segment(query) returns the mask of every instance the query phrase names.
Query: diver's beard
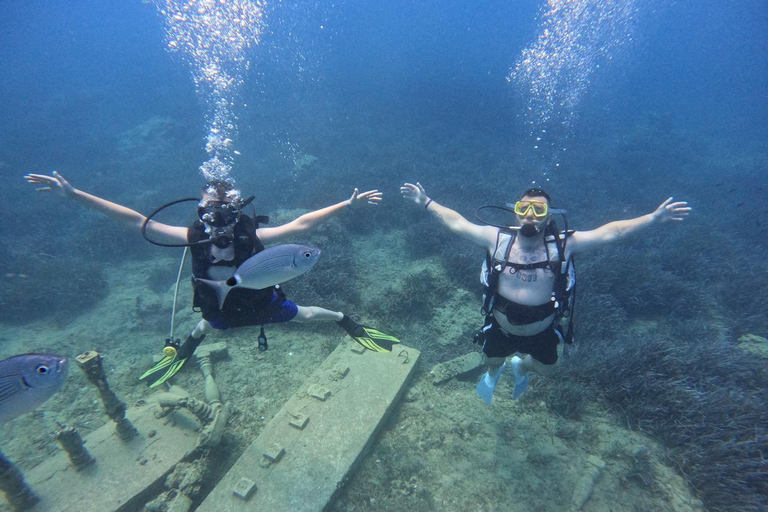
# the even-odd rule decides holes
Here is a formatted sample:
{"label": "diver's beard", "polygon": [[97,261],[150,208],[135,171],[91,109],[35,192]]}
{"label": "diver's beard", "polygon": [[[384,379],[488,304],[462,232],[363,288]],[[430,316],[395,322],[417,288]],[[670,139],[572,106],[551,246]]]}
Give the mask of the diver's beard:
{"label": "diver's beard", "polygon": [[519,232],[521,236],[529,238],[537,236],[541,232],[536,225],[528,223],[521,225]]}

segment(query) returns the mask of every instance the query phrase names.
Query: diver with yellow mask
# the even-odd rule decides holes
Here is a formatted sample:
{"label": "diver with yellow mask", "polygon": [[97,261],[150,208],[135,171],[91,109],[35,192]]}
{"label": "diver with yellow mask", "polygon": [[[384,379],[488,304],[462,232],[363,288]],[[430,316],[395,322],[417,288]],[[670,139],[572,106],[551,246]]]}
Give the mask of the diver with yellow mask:
{"label": "diver with yellow mask", "polygon": [[539,188],[527,189],[512,207],[486,206],[478,209],[478,215],[491,207],[514,216],[513,222],[493,224],[482,219],[483,225],[472,223],[456,211],[437,203],[428,197],[423,186],[419,182],[402,184],[401,196],[426,209],[443,225],[451,231],[484,248],[487,252],[481,275],[484,294],[482,311],[485,320],[482,329],[474,336],[474,341],[482,345],[483,361],[489,368],[476,387],[478,395],[490,406],[495,387],[505,367],[507,357],[513,356],[509,362],[514,380],[513,400],[518,398],[528,389],[530,372],[549,376],[555,369],[558,358],[557,346],[562,342],[571,343],[573,339],[572,317],[575,286],[574,255],[589,249],[617,241],[644,228],[672,221],[682,221],[692,210],[686,202],[673,202],[671,196],[652,213],[631,219],[611,222],[591,231],[569,231],[566,224],[562,231],[558,227],[554,216],[565,215],[565,211],[552,208],[550,194]]}

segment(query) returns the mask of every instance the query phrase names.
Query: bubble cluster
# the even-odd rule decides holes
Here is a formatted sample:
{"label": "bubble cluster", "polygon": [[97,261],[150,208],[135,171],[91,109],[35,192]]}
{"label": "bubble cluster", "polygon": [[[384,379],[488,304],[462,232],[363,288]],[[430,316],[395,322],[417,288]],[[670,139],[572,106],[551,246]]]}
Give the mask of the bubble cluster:
{"label": "bubble cluster", "polygon": [[237,134],[236,115],[233,108],[236,104],[239,92],[249,65],[247,49],[258,44],[266,27],[265,20],[266,1],[258,0],[153,0],[165,24],[168,51],[179,52],[190,67],[196,90],[205,103],[208,111],[206,117],[209,129],[204,147],[210,158],[199,169],[207,180],[217,180],[232,181],[230,173],[235,155],[239,154],[234,148],[234,140]]}
{"label": "bubble cluster", "polygon": [[524,49],[508,76],[508,80],[518,86],[527,100],[525,120],[530,127],[534,150],[546,150],[551,160],[555,160],[571,130],[579,112],[578,107],[590,85],[593,74],[600,66],[601,62],[612,59],[625,44],[631,41],[636,11],[635,0],[548,0],[546,5],[542,8],[540,32],[535,43]]}

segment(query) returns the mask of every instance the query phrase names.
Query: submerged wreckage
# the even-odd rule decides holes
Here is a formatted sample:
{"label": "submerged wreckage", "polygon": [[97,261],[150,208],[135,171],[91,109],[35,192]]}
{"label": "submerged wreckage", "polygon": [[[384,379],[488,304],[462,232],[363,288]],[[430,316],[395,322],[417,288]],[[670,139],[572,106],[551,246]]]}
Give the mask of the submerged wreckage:
{"label": "submerged wreckage", "polygon": [[[150,400],[127,408],[109,388],[98,352],[86,352],[77,358],[78,364],[98,390],[113,424],[107,424],[82,439],[75,429],[63,426],[56,436],[64,449],[23,476],[6,458],[0,459],[0,487],[12,509],[39,512],[97,512],[147,510],[182,512],[192,511],[204,477],[206,460],[224,433],[230,412],[213,377],[212,360],[227,354],[225,342],[200,346],[194,357],[205,378],[204,400],[196,399],[179,387],[155,394]],[[417,350],[403,346],[390,353],[373,353],[350,340],[342,342],[273,418],[195,510],[221,512],[278,510],[323,511],[342,486],[348,474],[362,459],[402,395],[420,355]]]}

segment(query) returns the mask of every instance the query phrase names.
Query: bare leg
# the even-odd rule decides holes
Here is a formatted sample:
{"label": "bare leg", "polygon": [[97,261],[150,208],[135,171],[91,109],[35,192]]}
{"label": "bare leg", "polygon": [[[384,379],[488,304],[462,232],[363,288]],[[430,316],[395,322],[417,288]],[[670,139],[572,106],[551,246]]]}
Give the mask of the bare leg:
{"label": "bare leg", "polygon": [[482,364],[488,366],[488,372],[492,375],[496,375],[501,367],[505,363],[506,357],[489,357],[483,354],[482,360]]}
{"label": "bare leg", "polygon": [[181,345],[178,350],[177,355],[178,358],[188,358],[193,354],[197,347],[203,340],[206,334],[207,334],[213,330],[213,328],[207,320],[201,319],[199,323],[195,327],[187,338]]}
{"label": "bare leg", "polygon": [[316,321],[341,321],[344,316],[342,312],[336,312],[316,306],[297,306],[298,310],[297,314],[293,319],[294,322],[304,323]]}
{"label": "bare leg", "polygon": [[496,357],[490,358],[483,354],[483,363],[488,365],[488,370],[481,378],[476,387],[476,390],[479,396],[484,400],[486,404],[490,406],[492,399],[494,390],[503,369],[505,361],[505,357]]}
{"label": "bare leg", "polygon": [[513,393],[513,399],[517,399],[527,390],[529,383],[528,373],[533,372],[545,376],[550,376],[556,371],[556,364],[547,365],[536,360],[531,355],[527,355],[522,358],[516,356],[511,359],[511,364],[515,380],[515,389]]}
{"label": "bare leg", "polygon": [[202,319],[196,326],[192,331],[190,335],[194,338],[197,339],[204,335],[208,334],[213,328],[207,320]]}
{"label": "bare leg", "polygon": [[521,368],[524,374],[532,371],[543,376],[552,376],[556,370],[556,364],[547,365],[535,359],[530,355],[526,355],[522,360]]}

